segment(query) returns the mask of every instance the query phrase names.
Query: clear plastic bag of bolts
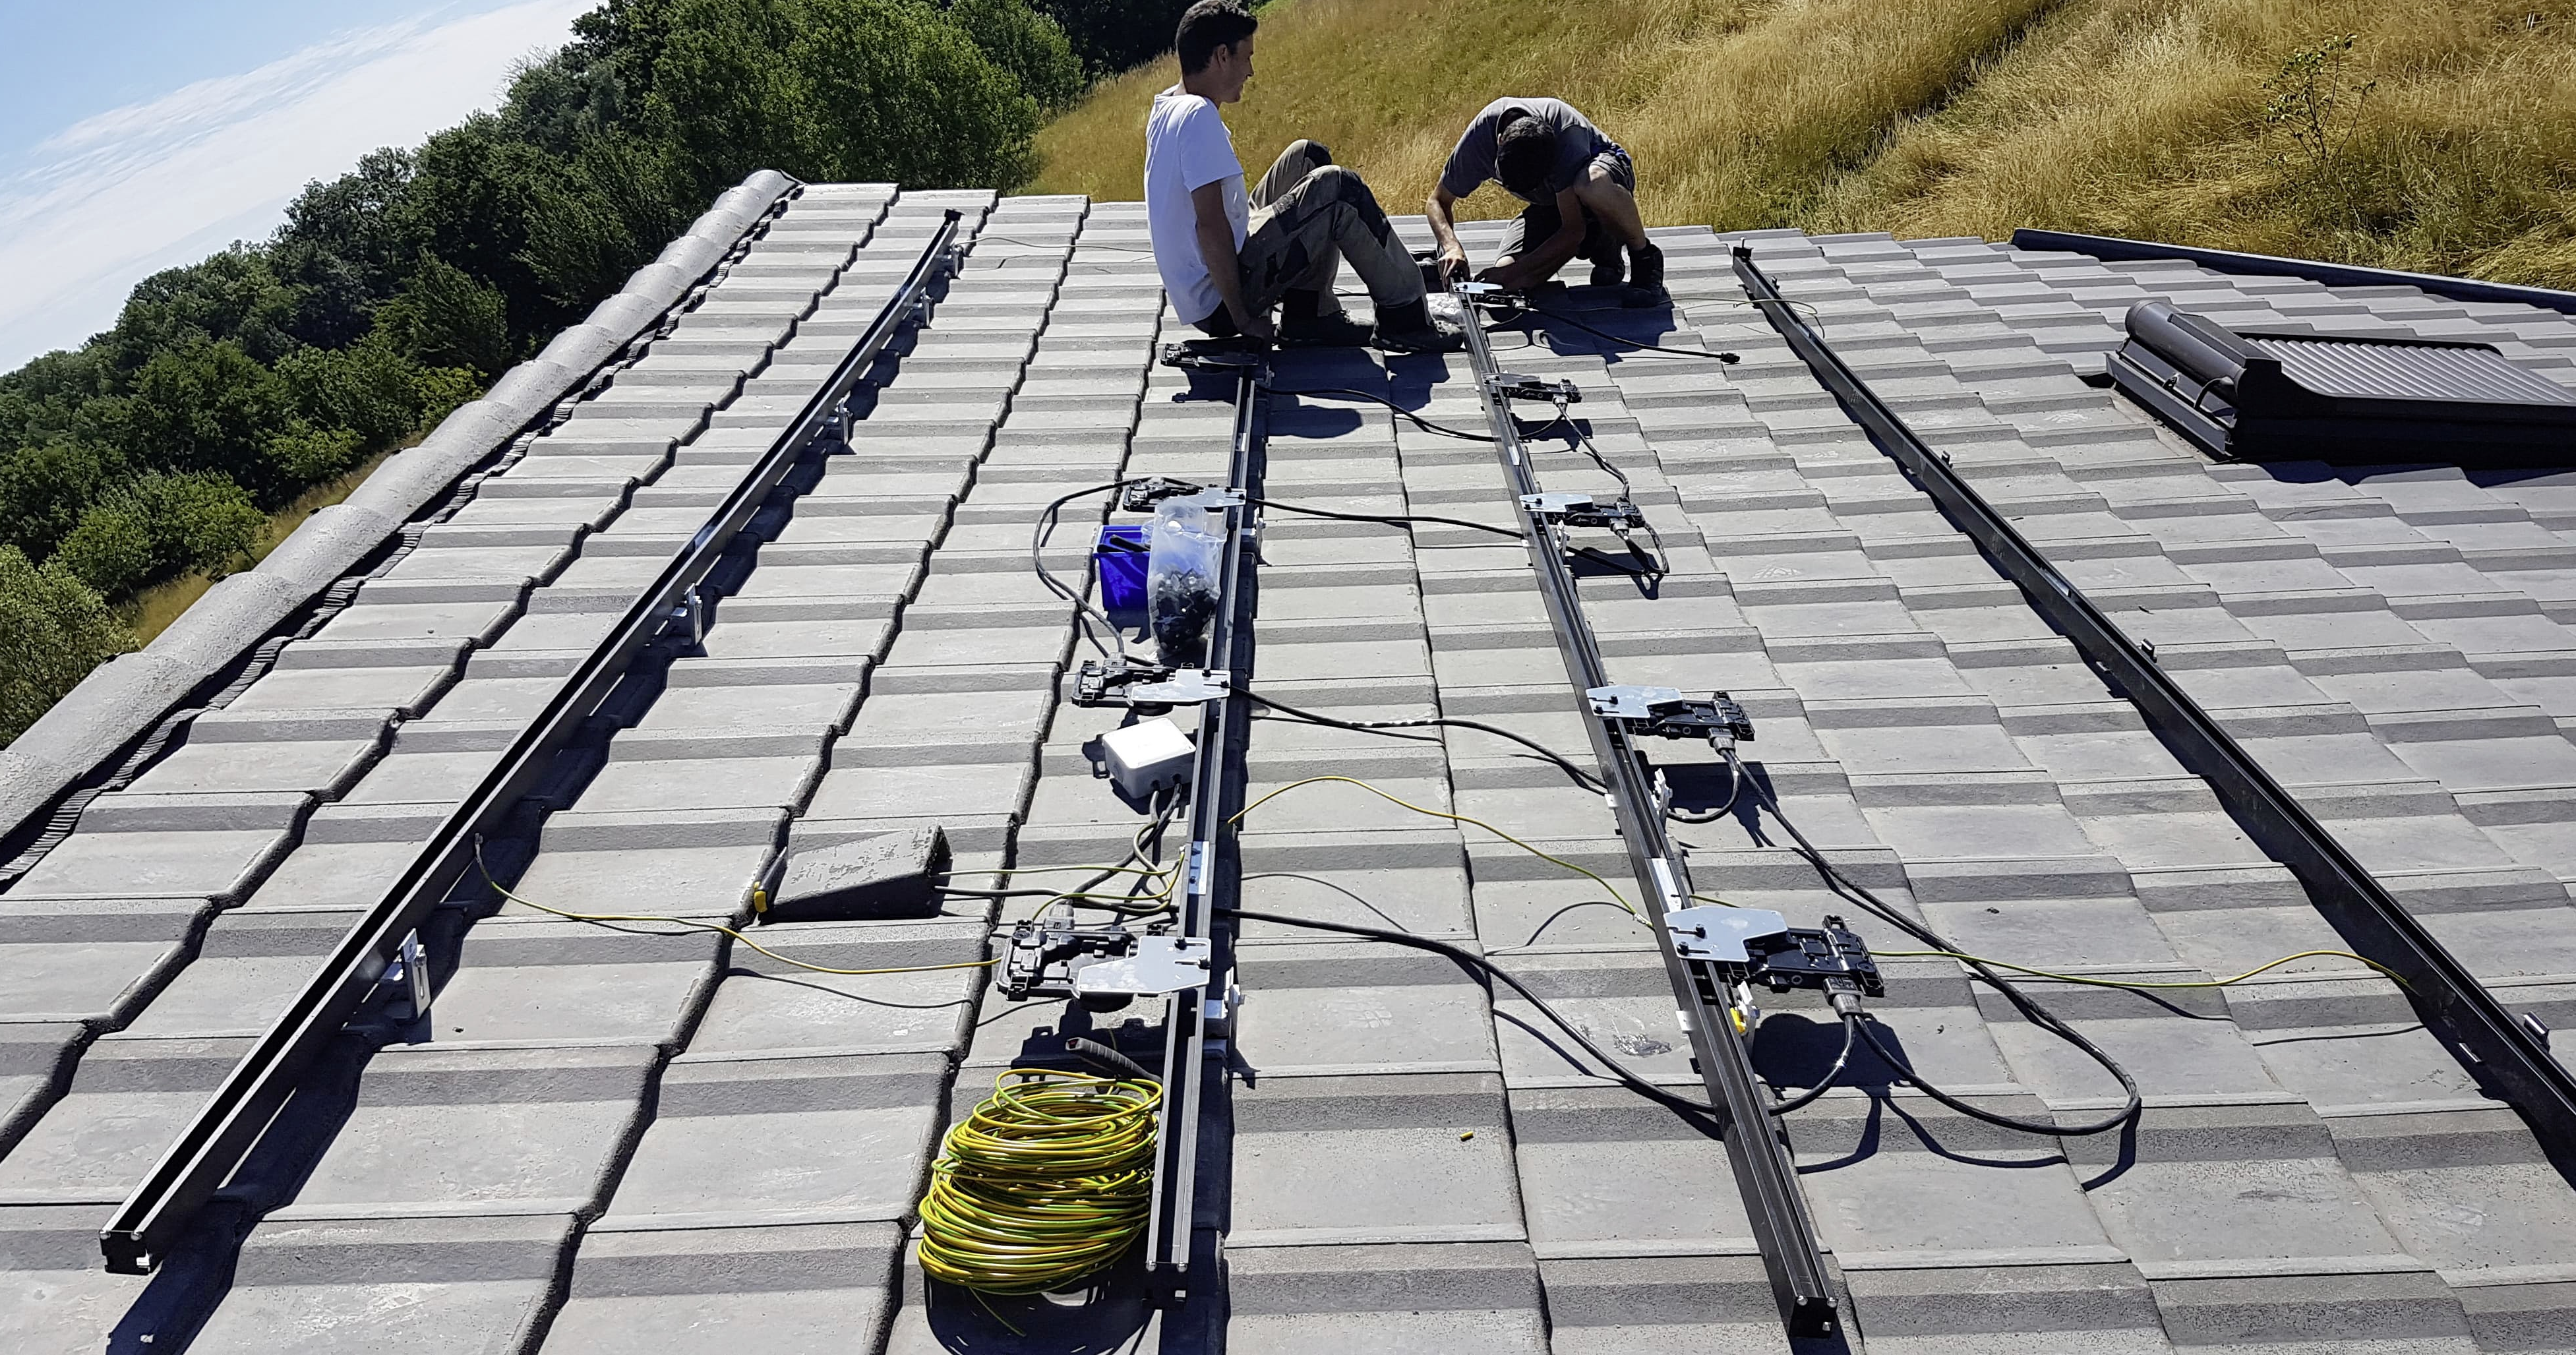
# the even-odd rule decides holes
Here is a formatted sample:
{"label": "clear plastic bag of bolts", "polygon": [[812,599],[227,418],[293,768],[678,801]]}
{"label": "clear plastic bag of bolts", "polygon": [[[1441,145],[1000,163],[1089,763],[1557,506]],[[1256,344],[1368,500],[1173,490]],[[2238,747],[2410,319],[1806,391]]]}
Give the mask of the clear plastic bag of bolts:
{"label": "clear plastic bag of bolts", "polygon": [[1456,295],[1445,290],[1433,290],[1426,293],[1426,302],[1429,313],[1436,324],[1443,321],[1463,327],[1467,322],[1464,307]]}
{"label": "clear plastic bag of bolts", "polygon": [[1150,624],[1160,663],[1174,667],[1206,667],[1208,631],[1218,608],[1226,498],[1222,491],[1210,491],[1167,499],[1158,504],[1150,530],[1147,587]]}

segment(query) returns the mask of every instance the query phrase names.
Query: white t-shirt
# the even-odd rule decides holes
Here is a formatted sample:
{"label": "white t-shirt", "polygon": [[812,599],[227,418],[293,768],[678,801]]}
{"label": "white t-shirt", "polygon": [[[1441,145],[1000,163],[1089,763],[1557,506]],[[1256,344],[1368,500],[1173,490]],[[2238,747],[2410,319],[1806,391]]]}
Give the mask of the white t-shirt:
{"label": "white t-shirt", "polygon": [[1209,183],[1222,181],[1225,207],[1238,251],[1248,235],[1249,213],[1243,170],[1216,104],[1203,97],[1186,93],[1177,85],[1156,95],[1147,126],[1144,187],[1150,238],[1161,278],[1181,321],[1192,324],[1215,313],[1223,304],[1200,251],[1192,192]]}

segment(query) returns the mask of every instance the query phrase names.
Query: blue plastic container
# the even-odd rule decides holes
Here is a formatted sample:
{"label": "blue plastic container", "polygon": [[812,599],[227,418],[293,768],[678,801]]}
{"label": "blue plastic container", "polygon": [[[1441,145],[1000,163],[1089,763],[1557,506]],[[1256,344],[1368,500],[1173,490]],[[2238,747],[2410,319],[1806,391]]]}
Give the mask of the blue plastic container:
{"label": "blue plastic container", "polygon": [[1142,626],[1147,619],[1149,546],[1145,524],[1129,525],[1104,525],[1092,558],[1099,582],[1099,600],[1112,622],[1125,630]]}

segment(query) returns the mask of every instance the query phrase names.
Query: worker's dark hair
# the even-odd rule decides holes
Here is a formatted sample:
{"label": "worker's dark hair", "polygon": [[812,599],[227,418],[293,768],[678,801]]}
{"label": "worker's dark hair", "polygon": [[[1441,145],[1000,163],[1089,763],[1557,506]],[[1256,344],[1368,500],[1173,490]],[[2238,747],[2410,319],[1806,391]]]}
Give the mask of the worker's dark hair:
{"label": "worker's dark hair", "polygon": [[1235,47],[1256,32],[1258,22],[1240,0],[1198,0],[1182,14],[1177,29],[1174,46],[1183,74],[1194,74],[1206,68],[1218,47]]}
{"label": "worker's dark hair", "polygon": [[1537,198],[1556,186],[1549,182],[1557,161],[1558,139],[1553,129],[1536,117],[1506,115],[1497,137],[1496,179],[1508,190],[1525,197]]}

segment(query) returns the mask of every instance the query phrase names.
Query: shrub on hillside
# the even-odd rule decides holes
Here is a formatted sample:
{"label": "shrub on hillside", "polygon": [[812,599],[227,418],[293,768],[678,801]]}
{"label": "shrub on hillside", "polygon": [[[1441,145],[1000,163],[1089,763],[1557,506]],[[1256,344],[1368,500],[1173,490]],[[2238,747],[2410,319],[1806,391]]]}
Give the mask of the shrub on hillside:
{"label": "shrub on hillside", "polygon": [[0,545],[0,747],[10,743],[99,663],[134,646],[132,638],[99,595],[59,563],[37,568],[16,546]]}
{"label": "shrub on hillside", "polygon": [[154,473],[118,487],[87,508],[75,528],[64,538],[47,565],[60,564],[103,596],[124,596],[155,580],[190,570],[219,574],[256,545],[267,519],[244,491],[226,477],[202,473],[175,475]]}
{"label": "shrub on hillside", "polygon": [[399,350],[386,334],[373,332],[366,339],[337,350],[303,347],[278,362],[276,370],[291,394],[297,416],[312,427],[348,430],[369,448],[387,447],[419,426],[424,409],[423,368]]}

